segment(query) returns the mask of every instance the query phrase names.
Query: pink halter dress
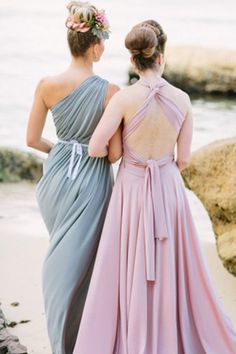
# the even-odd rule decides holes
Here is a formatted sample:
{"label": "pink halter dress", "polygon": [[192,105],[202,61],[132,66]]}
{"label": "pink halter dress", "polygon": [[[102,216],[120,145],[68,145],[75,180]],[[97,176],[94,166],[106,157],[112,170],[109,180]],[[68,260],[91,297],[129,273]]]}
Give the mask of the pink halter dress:
{"label": "pink halter dress", "polygon": [[161,78],[153,87],[148,82],[140,81],[140,84],[150,87],[150,93],[142,106],[125,127],[123,133],[123,144],[124,152],[108,209],[82,319],[73,354],[236,354],[236,333],[229,318],[225,313],[210,276],[204,256],[202,252],[186,195],[184,184],[173,154],[157,159],[146,159],[129,147],[127,140],[143,120],[151,102],[155,98],[178,134],[184,121],[184,116],[173,101],[162,93],[162,88],[167,82]]}

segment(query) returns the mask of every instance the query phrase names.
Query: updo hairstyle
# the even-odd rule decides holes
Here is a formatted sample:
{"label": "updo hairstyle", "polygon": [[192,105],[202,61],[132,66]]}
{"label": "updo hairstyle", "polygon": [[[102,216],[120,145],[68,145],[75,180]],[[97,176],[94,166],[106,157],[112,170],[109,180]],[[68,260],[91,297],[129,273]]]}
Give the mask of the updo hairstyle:
{"label": "updo hairstyle", "polygon": [[[93,34],[91,30],[84,32],[77,32],[76,30],[68,28],[67,33],[67,38],[69,47],[71,54],[75,57],[85,56],[86,52],[93,44],[98,44],[102,41],[97,36]],[[78,23],[89,22],[94,16],[97,11],[96,7],[90,4],[89,2],[72,1],[66,6],[69,11],[69,17],[73,22]]]}
{"label": "updo hairstyle", "polygon": [[130,52],[133,58],[136,68],[140,71],[144,71],[148,69],[152,69],[156,67],[156,59],[160,54],[164,54],[167,37],[159,23],[153,20],[147,20],[133,27],[126,37],[125,42],[125,46]]}

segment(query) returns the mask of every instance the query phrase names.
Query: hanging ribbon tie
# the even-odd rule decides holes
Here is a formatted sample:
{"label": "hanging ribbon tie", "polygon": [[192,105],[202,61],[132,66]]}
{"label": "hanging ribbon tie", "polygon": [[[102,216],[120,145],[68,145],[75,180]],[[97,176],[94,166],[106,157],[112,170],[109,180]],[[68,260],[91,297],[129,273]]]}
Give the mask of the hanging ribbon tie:
{"label": "hanging ribbon tie", "polygon": [[146,265],[147,281],[155,281],[156,279],[155,268],[156,270],[156,243],[155,239],[163,240],[168,238],[168,234],[165,215],[164,210],[164,203],[162,190],[161,186],[160,163],[155,160],[148,160],[147,162],[146,169],[144,185],[144,198],[146,198],[145,205],[143,212],[144,221],[145,241]]}
{"label": "hanging ribbon tie", "polygon": [[[68,179],[69,177],[72,181],[73,180],[76,178],[78,171],[83,155],[83,150],[82,146],[86,146],[87,147],[89,145],[79,143],[78,141],[74,140],[69,141],[59,140],[60,143],[69,144],[73,145],[72,146],[72,148],[71,155],[69,165],[67,176]],[[79,155],[79,158],[77,162],[76,161],[76,156]]]}

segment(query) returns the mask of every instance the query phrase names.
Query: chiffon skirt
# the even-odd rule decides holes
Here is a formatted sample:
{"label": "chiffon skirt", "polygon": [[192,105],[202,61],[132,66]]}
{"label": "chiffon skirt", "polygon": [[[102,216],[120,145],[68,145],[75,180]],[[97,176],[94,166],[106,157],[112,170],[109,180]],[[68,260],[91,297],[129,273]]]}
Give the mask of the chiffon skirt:
{"label": "chiffon skirt", "polygon": [[[145,173],[144,169],[121,164],[110,202],[104,226],[88,294],[76,343],[73,354],[236,354],[236,334],[229,318],[225,313],[210,276],[201,248],[190,210],[182,178],[174,161],[160,167],[160,175],[165,217],[168,233],[168,239],[155,239],[155,261],[156,281],[148,281],[146,271],[145,228],[143,215],[147,207],[143,190]],[[155,215],[157,222],[159,216]]]}

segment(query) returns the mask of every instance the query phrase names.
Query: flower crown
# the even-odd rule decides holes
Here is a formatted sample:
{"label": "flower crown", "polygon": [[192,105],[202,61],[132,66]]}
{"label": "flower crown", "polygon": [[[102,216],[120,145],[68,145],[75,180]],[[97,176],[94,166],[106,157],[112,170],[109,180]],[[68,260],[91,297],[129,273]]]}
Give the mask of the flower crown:
{"label": "flower crown", "polygon": [[110,30],[109,29],[109,23],[105,15],[105,11],[103,10],[98,11],[98,9],[94,14],[94,15],[89,21],[85,22],[75,22],[71,16],[68,17],[66,21],[66,27],[69,29],[75,30],[77,32],[82,32],[84,33],[90,30],[96,36],[100,39],[108,39],[109,37]]}

